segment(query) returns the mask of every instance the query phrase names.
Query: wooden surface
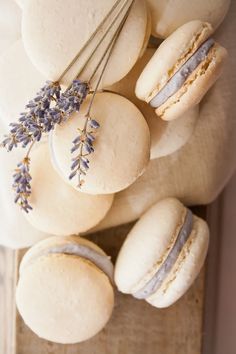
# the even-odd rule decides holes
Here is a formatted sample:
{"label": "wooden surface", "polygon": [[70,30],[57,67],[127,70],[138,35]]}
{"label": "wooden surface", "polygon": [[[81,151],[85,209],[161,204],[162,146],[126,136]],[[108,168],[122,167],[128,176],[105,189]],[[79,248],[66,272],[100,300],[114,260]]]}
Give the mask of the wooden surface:
{"label": "wooden surface", "polygon": [[[183,354],[200,354],[202,342],[202,326],[204,295],[204,270],[192,287],[178,303],[167,309],[158,310],[143,301],[136,300],[129,296],[117,293],[114,312],[111,320],[102,332],[89,341],[76,345],[58,345],[39,339],[31,330],[27,328],[17,313],[15,322],[14,303],[14,289],[17,275],[13,276],[16,263],[14,252],[1,250],[1,263],[0,294],[1,298],[0,317],[1,321],[0,346],[0,354],[116,354]],[[118,251],[132,224],[93,234],[90,238],[104,249],[115,260]],[[19,258],[24,253],[20,251]]]}

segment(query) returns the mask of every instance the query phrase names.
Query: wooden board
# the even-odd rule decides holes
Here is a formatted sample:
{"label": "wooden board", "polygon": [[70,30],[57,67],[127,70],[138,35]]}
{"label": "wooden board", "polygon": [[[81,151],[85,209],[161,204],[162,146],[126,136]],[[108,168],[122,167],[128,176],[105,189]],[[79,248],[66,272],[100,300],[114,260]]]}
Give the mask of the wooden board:
{"label": "wooden board", "polygon": [[[103,331],[89,341],[76,345],[60,345],[51,343],[38,338],[23,322],[18,313],[15,318],[14,299],[14,293],[16,281],[16,271],[14,274],[14,268],[19,262],[13,252],[1,249],[0,282],[0,294],[4,296],[3,303],[1,300],[0,317],[1,321],[0,346],[0,354],[98,354],[170,354],[200,354],[202,343],[202,329],[204,298],[204,270],[200,275],[192,287],[182,299],[170,308],[158,310],[143,301],[136,300],[129,296],[116,293],[115,309],[111,320]],[[94,234],[89,237],[104,249],[115,260],[118,251],[132,224],[128,224],[120,227]],[[17,258],[21,258],[23,251],[17,253]]]}

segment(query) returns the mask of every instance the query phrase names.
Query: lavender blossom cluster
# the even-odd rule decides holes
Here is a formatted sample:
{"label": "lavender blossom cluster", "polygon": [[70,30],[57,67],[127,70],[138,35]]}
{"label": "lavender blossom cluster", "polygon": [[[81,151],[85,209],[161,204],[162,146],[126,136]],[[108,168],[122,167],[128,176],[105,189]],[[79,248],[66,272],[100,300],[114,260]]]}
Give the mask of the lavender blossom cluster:
{"label": "lavender blossom cluster", "polygon": [[76,175],[78,178],[78,183],[77,188],[81,188],[84,183],[83,176],[85,176],[89,168],[89,161],[88,156],[95,151],[93,146],[95,139],[95,134],[96,130],[100,127],[99,123],[96,120],[89,117],[85,117],[86,120],[84,129],[80,130],[80,134],[74,139],[73,144],[71,151],[72,154],[76,153],[76,156],[72,158],[71,173],[68,179],[72,180]]}
{"label": "lavender blossom cluster", "polygon": [[47,81],[45,85],[37,94],[35,98],[26,105],[26,111],[20,114],[18,122],[10,124],[10,133],[6,136],[2,143],[3,147],[10,151],[20,145],[24,148],[28,146],[31,143],[40,141],[44,133],[47,133],[54,129],[55,125],[59,124],[68,119],[73,112],[79,111],[81,104],[86,97],[89,91],[88,84],[79,80],[74,80],[70,88],[63,93],[62,94],[60,84],[49,81]]}
{"label": "lavender blossom cluster", "polygon": [[30,160],[27,156],[24,160],[17,165],[17,170],[16,168],[15,173],[13,176],[14,181],[13,184],[13,190],[14,190],[16,194],[15,199],[15,203],[19,205],[23,211],[24,210],[27,214],[31,209],[32,211],[32,208],[29,203],[29,198],[31,194],[31,185],[30,183],[32,179],[29,172]]}

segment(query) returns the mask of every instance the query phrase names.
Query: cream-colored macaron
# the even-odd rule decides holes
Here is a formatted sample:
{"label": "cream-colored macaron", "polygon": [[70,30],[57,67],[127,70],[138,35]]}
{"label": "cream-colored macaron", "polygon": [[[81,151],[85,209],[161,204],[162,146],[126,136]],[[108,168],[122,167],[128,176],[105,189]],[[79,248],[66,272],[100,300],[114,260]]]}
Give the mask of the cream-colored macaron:
{"label": "cream-colored macaron", "polygon": [[113,280],[113,267],[109,257],[100,248],[90,241],[76,237],[54,237],[41,242],[28,251],[22,261],[20,268],[20,275],[16,293],[16,300],[18,309],[26,324],[40,337],[55,342],[65,344],[82,342],[97,334],[105,326],[111,315],[114,303]]}
{"label": "cream-colored macaron", "polygon": [[138,98],[147,102],[155,109],[157,115],[165,120],[171,120],[177,118],[194,105],[199,103],[206,92],[212,86],[219,76],[224,62],[228,52],[211,38],[212,32],[212,28],[210,24],[196,20],[186,23],[169,36],[159,47],[154,55],[144,69],[137,82],[135,91]]}
{"label": "cream-colored macaron", "polygon": [[200,0],[171,0],[147,0],[150,10],[152,18],[152,35],[161,38],[166,38],[174,31],[183,24],[192,20],[200,20],[208,22],[215,28],[222,22],[228,10],[230,4],[230,0],[206,0],[208,1]]}
{"label": "cream-colored macaron", "polygon": [[195,128],[199,113],[199,108],[197,104],[185,113],[177,120],[170,121],[168,122],[158,118],[153,109],[145,102],[138,99],[135,95],[135,86],[140,74],[155,52],[155,48],[148,48],[142,57],[138,61],[132,70],[122,80],[107,88],[109,90],[121,94],[133,102],[140,110],[143,114],[149,126],[151,138],[151,159],[157,158],[171,154],[181,148],[190,138]]}
{"label": "cream-colored macaron", "polygon": [[207,253],[209,240],[209,230],[206,222],[196,216],[181,203],[177,199],[169,198],[161,201],[155,205],[145,213],[132,229],[124,243],[118,256],[115,268],[115,281],[119,290],[125,293],[132,294],[135,298],[144,299],[153,306],[162,308],[170,306],[180,298],[189,288],[199,273],[205,259]]}
{"label": "cream-colored macaron", "polygon": [[[22,149],[18,149],[13,153],[9,153],[3,149],[0,149],[0,163],[1,167],[0,180],[0,208],[1,212],[0,223],[0,245],[14,249],[16,249],[28,247],[43,239],[48,237],[48,235],[34,228],[25,218],[19,207],[14,202],[14,192],[12,188],[14,170],[19,162],[21,161],[25,153]],[[0,120],[0,128],[2,124]],[[3,132],[1,128],[0,133]]]}
{"label": "cream-colored macaron", "polygon": [[21,112],[24,112],[27,103],[36,96],[36,94],[44,84],[46,80],[37,70],[32,64],[25,51],[22,41],[21,39],[12,45],[4,54],[0,59],[0,116],[3,117],[3,122],[7,129],[9,123],[18,121]]}
{"label": "cream-colored macaron", "polygon": [[90,195],[76,191],[60,177],[54,169],[51,163],[48,144],[44,142],[31,153],[30,171],[32,179],[31,185],[32,193],[29,202],[33,209],[28,214],[24,213],[28,221],[36,228],[46,233],[53,235],[63,236],[82,233],[90,229],[100,222],[105,216],[112,204],[113,200],[113,195]]}
{"label": "cream-colored macaron", "polygon": [[91,111],[91,117],[99,123],[100,127],[97,131],[95,141],[93,145],[95,151],[88,156],[89,162],[89,168],[85,176],[82,177],[84,181],[83,185],[79,189],[77,176],[70,180],[72,160],[76,155],[71,154],[72,142],[78,135],[78,128],[83,129],[86,114],[91,97],[89,96],[83,104],[79,113],[74,114],[66,123],[56,127],[50,136],[51,154],[52,160],[55,167],[62,177],[75,188],[83,192],[91,194],[105,194],[114,193],[126,188],[134,182],[144,171],[149,161],[150,149],[150,135],[148,126],[141,112],[137,109],[135,105],[125,98],[119,95],[111,93],[98,93],[95,97]]}
{"label": "cream-colored macaron", "polygon": [[[116,0],[71,0],[66,2],[63,0],[52,0],[48,1],[40,0],[32,0],[24,3],[23,10],[22,36],[27,53],[36,67],[42,72],[44,76],[51,80],[57,80],[81,49],[86,42],[115,4]],[[119,80],[128,73],[139,57],[144,45],[147,29],[149,25],[146,0],[135,0],[126,22],[118,39],[104,75],[102,86],[111,84]],[[78,74],[86,59],[92,52],[91,48],[95,48],[106,30],[102,30],[93,40],[91,45],[83,54],[64,77],[62,83],[68,85]],[[111,40],[118,22],[116,22],[116,27],[109,32],[102,44],[96,51],[95,58],[79,78],[88,80],[101,57],[101,52],[104,52],[107,42]],[[116,9],[115,14],[118,14],[119,10],[123,8],[124,2],[122,0]],[[127,9],[130,2],[128,0],[125,9]],[[115,19],[116,15],[111,18]],[[113,23],[112,19],[109,24]]]}

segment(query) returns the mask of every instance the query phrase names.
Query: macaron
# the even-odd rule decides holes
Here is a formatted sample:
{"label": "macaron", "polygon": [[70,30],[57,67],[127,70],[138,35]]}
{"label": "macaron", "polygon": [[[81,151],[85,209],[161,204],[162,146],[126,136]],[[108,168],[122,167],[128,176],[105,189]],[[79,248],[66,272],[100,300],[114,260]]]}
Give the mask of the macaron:
{"label": "macaron", "polygon": [[199,109],[198,105],[194,106],[180,117],[179,119],[167,122],[157,117],[153,109],[145,102],[138,99],[135,95],[135,86],[141,72],[154,54],[156,49],[152,48],[148,48],[142,57],[138,61],[130,72],[123,79],[106,89],[124,96],[135,104],[143,114],[149,126],[151,138],[151,154],[150,158],[153,159],[171,154],[181,148],[189,140],[193,133],[196,125],[199,113]]}
{"label": "macaron", "polygon": [[105,195],[90,195],[77,191],[63,180],[54,169],[51,162],[48,144],[44,143],[37,147],[31,154],[30,172],[32,179],[31,185],[32,191],[29,202],[33,209],[28,214],[24,213],[25,217],[34,227],[43,232],[53,235],[64,236],[82,233],[89,230],[101,221],[105,216],[112,204],[113,200],[113,194]]}
{"label": "macaron", "polygon": [[0,59],[0,115],[3,119],[7,132],[9,123],[17,121],[21,112],[24,112],[26,104],[32,99],[33,99],[40,88],[44,85],[46,78],[41,75],[31,62],[26,53],[23,45],[22,40],[18,40],[8,49]]}
{"label": "macaron", "polygon": [[174,303],[187,291],[194,281],[202,268],[207,253],[209,240],[209,230],[205,221],[195,215],[181,203],[177,199],[171,198],[163,200],[156,204],[147,211],[135,225],[128,235],[120,251],[115,267],[115,282],[119,290],[124,293],[131,294],[136,298],[145,300],[150,304],[158,308],[168,307]]}
{"label": "macaron", "polygon": [[[115,4],[116,0],[101,0],[97,2],[90,0],[70,0],[68,3],[63,0],[53,0],[46,2],[43,0],[33,0],[24,2],[23,11],[22,34],[24,45],[29,56],[36,68],[49,80],[58,80],[61,75],[109,12]],[[106,86],[118,81],[130,71],[142,52],[146,37],[147,28],[150,24],[148,20],[147,9],[147,5],[145,0],[135,0],[126,22],[120,34],[106,69],[101,86]],[[61,82],[68,86],[78,74],[85,61],[92,52],[92,48],[96,48],[105,30],[103,29],[93,40],[90,46],[62,79]],[[111,40],[118,22],[116,24],[103,41],[90,62],[87,68],[79,78],[83,80],[88,80],[98,63],[107,44]],[[123,6],[125,1],[121,1],[116,9],[115,13],[116,15]],[[112,24],[116,16],[106,23]],[[125,9],[127,9],[130,2],[127,2]],[[119,21],[123,18],[119,15]]]}
{"label": "macaron", "polygon": [[75,157],[70,152],[73,146],[72,143],[78,134],[78,128],[82,130],[84,125],[84,119],[91,97],[89,96],[83,104],[79,113],[73,114],[67,122],[55,128],[50,137],[51,157],[55,168],[65,181],[81,192],[92,194],[108,194],[117,192],[131,185],[144,171],[149,161],[150,149],[150,135],[148,126],[141,112],[137,109],[135,105],[125,98],[119,95],[111,93],[98,93],[94,99],[91,111],[91,117],[98,122],[100,126],[96,133],[95,140],[93,144],[94,152],[88,156],[89,162],[89,168],[83,178],[84,183],[78,187],[78,178],[68,179],[71,173],[72,157]]}
{"label": "macaron", "polygon": [[161,38],[166,38],[179,27],[188,22],[192,20],[200,20],[211,23],[211,24],[215,30],[223,20],[229,8],[230,0],[210,0],[204,1],[200,0],[194,0],[190,1],[186,0],[174,0],[170,1],[162,0],[147,0],[150,10],[152,18],[152,35]]}
{"label": "macaron", "polygon": [[138,98],[149,103],[159,117],[165,120],[171,120],[177,118],[193,106],[199,103],[204,95],[217,79],[221,73],[222,67],[228,52],[211,37],[213,30],[210,24],[196,20],[186,23],[169,36],[159,47],[154,55],[144,69],[137,82],[135,92]]}
{"label": "macaron", "polygon": [[[25,153],[22,149],[17,149],[12,155],[3,149],[0,149],[0,163],[1,167],[0,180],[0,208],[1,212],[0,225],[1,232],[0,233],[0,245],[13,249],[25,248],[31,246],[37,242],[48,237],[45,233],[34,228],[25,218],[19,207],[14,202],[14,193],[12,187],[13,176],[16,166],[22,159]],[[2,125],[0,120],[0,127]]]}
{"label": "macaron", "polygon": [[20,266],[20,273],[16,293],[16,299],[17,307],[23,319],[28,327],[40,337],[47,340],[63,344],[70,344],[82,342],[92,337],[102,330],[108,321],[112,313],[114,303],[113,278],[113,266],[109,258],[100,248],[90,241],[77,237],[54,237],[43,241],[32,248],[26,253]]}

